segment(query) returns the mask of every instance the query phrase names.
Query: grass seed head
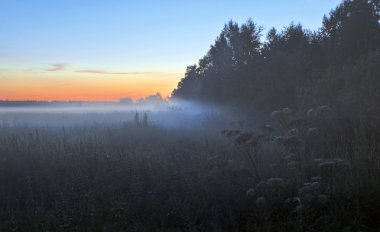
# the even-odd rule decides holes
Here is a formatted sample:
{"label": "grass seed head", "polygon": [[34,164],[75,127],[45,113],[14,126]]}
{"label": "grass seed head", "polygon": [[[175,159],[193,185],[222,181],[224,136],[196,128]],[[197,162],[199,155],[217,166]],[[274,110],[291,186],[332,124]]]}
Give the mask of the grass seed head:
{"label": "grass seed head", "polygon": [[261,208],[266,208],[268,205],[268,200],[264,197],[258,197],[256,200],[256,205]]}

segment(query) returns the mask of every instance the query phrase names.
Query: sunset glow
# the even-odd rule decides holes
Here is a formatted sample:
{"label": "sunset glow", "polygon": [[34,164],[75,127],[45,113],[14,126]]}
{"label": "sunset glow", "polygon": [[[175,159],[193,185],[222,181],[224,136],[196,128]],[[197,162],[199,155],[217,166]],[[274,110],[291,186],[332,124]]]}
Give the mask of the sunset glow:
{"label": "sunset glow", "polygon": [[123,97],[130,97],[135,100],[154,93],[159,92],[165,97],[169,96],[171,92],[176,85],[179,77],[184,73],[176,73],[152,72],[140,73],[136,72],[115,74],[116,73],[99,73],[66,71],[33,71],[27,70],[19,72],[4,72],[1,78],[0,93],[0,99],[19,100],[45,100],[52,101],[56,100],[63,101],[74,100],[97,101],[116,101]]}
{"label": "sunset glow", "polygon": [[0,23],[0,100],[60,100],[115,101],[124,97],[139,98],[159,92],[164,97],[169,96],[183,76],[187,66],[194,64],[204,55],[227,21],[231,19],[241,24],[253,16],[256,23],[263,26],[265,34],[272,26],[281,29],[292,21],[297,22],[302,21],[306,28],[317,29],[321,24],[321,16],[337,4],[341,0],[296,0],[290,8],[287,2],[275,1],[262,1],[258,2],[244,0],[236,2],[204,1],[193,1],[179,2],[170,0],[158,1],[143,0],[139,1],[91,1],[87,0],[43,1],[20,1],[6,0],[1,2],[2,16]]}

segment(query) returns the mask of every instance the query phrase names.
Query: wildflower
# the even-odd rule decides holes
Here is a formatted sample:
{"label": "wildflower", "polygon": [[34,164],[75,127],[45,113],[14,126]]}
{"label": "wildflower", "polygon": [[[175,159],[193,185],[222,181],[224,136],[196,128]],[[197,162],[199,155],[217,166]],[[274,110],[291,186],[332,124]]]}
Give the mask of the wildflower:
{"label": "wildflower", "polygon": [[308,194],[309,194],[313,195],[315,191],[311,184],[312,183],[308,183],[308,184],[303,186],[303,187],[298,190],[298,195],[302,198],[303,198]]}
{"label": "wildflower", "polygon": [[318,196],[318,202],[323,205],[325,205],[328,201],[328,197],[326,195],[322,194]]}
{"label": "wildflower", "polygon": [[302,118],[297,118],[299,119],[295,119],[289,122],[289,126],[297,128],[304,127],[309,123],[306,119]]}
{"label": "wildflower", "polygon": [[274,142],[281,144],[283,143],[284,139],[284,137],[282,136],[275,136],[274,138]]}
{"label": "wildflower", "polygon": [[315,182],[321,182],[322,181],[322,177],[318,176],[313,176],[315,177],[311,177],[310,180],[310,181]]}
{"label": "wildflower", "polygon": [[303,201],[307,203],[311,203],[315,197],[314,198],[313,194],[308,193],[304,195],[303,194],[302,200],[303,198]]}
{"label": "wildflower", "polygon": [[271,177],[273,178],[269,178],[267,181],[268,184],[274,187],[281,187],[283,184],[283,180],[281,178],[277,178]]}
{"label": "wildflower", "polygon": [[299,197],[289,197],[291,198],[287,198],[284,202],[284,207],[287,209],[292,209],[298,207],[300,204],[301,206],[301,201]]}
{"label": "wildflower", "polygon": [[254,188],[251,188],[246,191],[246,196],[250,198],[254,196],[255,195],[255,191]]}
{"label": "wildflower", "polygon": [[308,118],[313,118],[317,116],[317,114],[316,110],[312,109],[309,109],[306,114]]}
{"label": "wildflower", "polygon": [[296,157],[295,154],[291,153],[290,154],[284,157],[283,159],[286,161],[290,162],[291,161]]}
{"label": "wildflower", "polygon": [[318,136],[319,132],[320,131],[316,128],[309,128],[307,131],[307,136],[310,137],[314,137]]}
{"label": "wildflower", "polygon": [[272,132],[274,131],[273,127],[269,124],[265,124],[263,127],[264,130],[266,130],[271,133]]}
{"label": "wildflower", "polygon": [[313,184],[310,182],[306,182],[305,181],[304,186],[311,186]]}
{"label": "wildflower", "polygon": [[295,170],[297,167],[297,162],[295,161],[291,161],[287,163],[287,167],[291,170]]}
{"label": "wildflower", "polygon": [[313,182],[312,184],[311,182],[311,187],[316,191],[317,191],[321,188],[321,184],[318,182]]}
{"label": "wildflower", "polygon": [[229,131],[225,131],[225,135],[228,137],[233,137],[241,133],[240,132],[239,130],[227,130]]}
{"label": "wildflower", "polygon": [[284,108],[283,107],[282,112],[286,114],[291,114],[292,112],[290,108]]}
{"label": "wildflower", "polygon": [[320,174],[322,176],[325,178],[331,178],[333,173],[334,168],[336,167],[336,163],[335,162],[331,160],[327,160],[319,164],[318,165],[317,167]]}
{"label": "wildflower", "polygon": [[258,194],[262,194],[263,195],[267,193],[268,193],[269,189],[270,191],[270,186],[267,182],[263,181],[259,182],[256,186],[256,191]]}
{"label": "wildflower", "polygon": [[270,166],[270,167],[272,170],[277,169],[279,165],[276,163],[272,163]]}
{"label": "wildflower", "polygon": [[248,141],[248,145],[249,144],[253,146],[257,146],[257,145],[259,142],[261,137],[256,135],[251,134],[253,135],[251,137]]}
{"label": "wildflower", "polygon": [[327,160],[320,158],[316,158],[312,160],[312,163],[313,167],[319,167],[317,166],[325,161]]}
{"label": "wildflower", "polygon": [[253,136],[253,134],[251,133],[241,133],[235,140],[236,143],[239,144],[239,145],[244,143],[251,139]]}
{"label": "wildflower", "polygon": [[174,227],[181,228],[185,226],[186,224],[185,220],[181,217],[178,216],[172,211],[166,215],[166,223],[168,227]]}
{"label": "wildflower", "polygon": [[331,160],[326,160],[328,161],[324,161],[318,164],[317,167],[318,169],[323,171],[324,170],[331,170],[334,166],[335,168],[336,162]]}
{"label": "wildflower", "polygon": [[282,124],[284,124],[286,122],[287,118],[287,114],[286,114],[282,111],[273,111],[271,114],[271,118],[276,121]]}
{"label": "wildflower", "polygon": [[212,156],[208,158],[207,157],[207,161],[212,161],[217,160],[219,156],[217,155],[213,156]]}
{"label": "wildflower", "polygon": [[278,110],[271,112],[271,117],[272,119],[276,119],[283,116],[284,112],[280,111],[276,111]]}
{"label": "wildflower", "polygon": [[268,204],[268,200],[264,197],[258,197],[256,200],[256,205],[261,208],[266,208]]}
{"label": "wildflower", "polygon": [[323,105],[325,106],[321,106],[317,107],[317,111],[318,115],[323,116],[327,116],[331,115],[332,111],[332,110],[329,106]]}
{"label": "wildflower", "polygon": [[301,203],[300,205],[298,205],[294,211],[296,213],[298,213],[302,211],[303,209],[304,211],[304,207]]}
{"label": "wildflower", "polygon": [[240,127],[243,127],[245,123],[244,121],[239,120],[237,122],[236,120],[236,124]]}
{"label": "wildflower", "polygon": [[283,144],[287,150],[293,151],[294,153],[294,151],[300,143],[300,141],[297,136],[293,135],[289,136],[287,136],[284,140]]}
{"label": "wildflower", "polygon": [[341,159],[333,159],[333,160],[336,164],[337,167],[342,168],[348,168],[349,170],[350,166],[351,166],[349,161]]}
{"label": "wildflower", "polygon": [[331,111],[332,109],[328,106],[325,105],[317,107],[318,110],[325,111]]}
{"label": "wildflower", "polygon": [[288,135],[291,136],[297,136],[299,132],[298,133],[298,129],[294,128],[290,130],[289,129]]}

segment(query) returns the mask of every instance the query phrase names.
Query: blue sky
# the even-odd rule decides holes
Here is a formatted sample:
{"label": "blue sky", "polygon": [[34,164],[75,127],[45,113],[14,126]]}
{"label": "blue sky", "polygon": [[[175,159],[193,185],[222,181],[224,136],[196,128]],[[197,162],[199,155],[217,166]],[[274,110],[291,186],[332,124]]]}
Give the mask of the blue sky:
{"label": "blue sky", "polygon": [[209,47],[221,30],[225,22],[231,19],[240,23],[244,22],[250,17],[257,23],[267,29],[271,27],[282,28],[292,21],[301,22],[306,28],[317,29],[321,24],[322,17],[340,2],[336,0],[294,0],[290,1],[276,0],[255,1],[251,0],[224,1],[216,0],[175,1],[117,0],[90,0],[0,0],[1,11],[0,30],[0,57],[1,65],[7,67],[23,67],[56,63],[67,63],[86,68],[112,68],[132,70],[180,70],[195,62],[205,54]]}
{"label": "blue sky", "polygon": [[[195,0],[191,1],[169,0],[155,1],[149,0],[0,0],[0,70],[17,71],[50,69],[55,63],[72,70],[106,70],[110,72],[140,72],[183,73],[187,65],[195,64],[207,51],[222,29],[224,24],[231,19],[239,23],[244,23],[250,16],[253,21],[267,29],[274,27],[281,29],[291,22],[301,22],[305,28],[318,29],[321,25],[323,15],[327,14],[341,2],[340,0],[237,0],[233,1],[215,0]],[[70,72],[64,76],[71,76]],[[174,80],[178,81],[181,75]],[[0,84],[5,81],[0,79]],[[19,73],[18,78],[23,75]]]}

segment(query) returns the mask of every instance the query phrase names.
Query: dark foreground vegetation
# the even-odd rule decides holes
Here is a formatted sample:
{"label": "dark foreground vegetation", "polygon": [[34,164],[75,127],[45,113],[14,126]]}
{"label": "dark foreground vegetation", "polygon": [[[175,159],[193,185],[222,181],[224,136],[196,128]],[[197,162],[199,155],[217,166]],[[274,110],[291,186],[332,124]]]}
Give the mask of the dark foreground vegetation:
{"label": "dark foreground vegetation", "polygon": [[[324,18],[321,31],[313,32],[303,29],[301,25],[292,24],[279,33],[274,29],[269,31],[266,42],[260,40],[262,29],[251,21],[241,26],[232,22],[228,23],[205,57],[196,65],[188,67],[186,75],[172,93],[175,98],[222,105],[240,114],[244,121],[227,122],[214,115],[207,118],[200,127],[178,127],[169,129],[150,123],[146,115],[142,122],[109,124],[103,123],[66,126],[36,126],[24,124],[11,125],[5,122],[0,125],[0,231],[343,231],[380,231],[380,50],[379,1],[354,0],[344,2]],[[258,114],[265,115],[265,124],[257,123]]]}
{"label": "dark foreground vegetation", "polygon": [[226,130],[220,131],[221,123],[216,123],[218,117],[210,118],[200,127],[189,129],[166,129],[152,125],[145,118],[140,123],[75,125],[66,127],[33,127],[25,125],[11,125],[4,123],[0,128],[0,231],[377,231],[380,225],[380,161],[377,148],[371,146],[362,129],[343,137],[344,123],[336,119],[332,110],[326,107],[319,107],[313,111],[293,113],[287,108],[272,112],[272,125],[266,124],[259,129],[253,131],[247,123],[237,121],[225,126]]}

